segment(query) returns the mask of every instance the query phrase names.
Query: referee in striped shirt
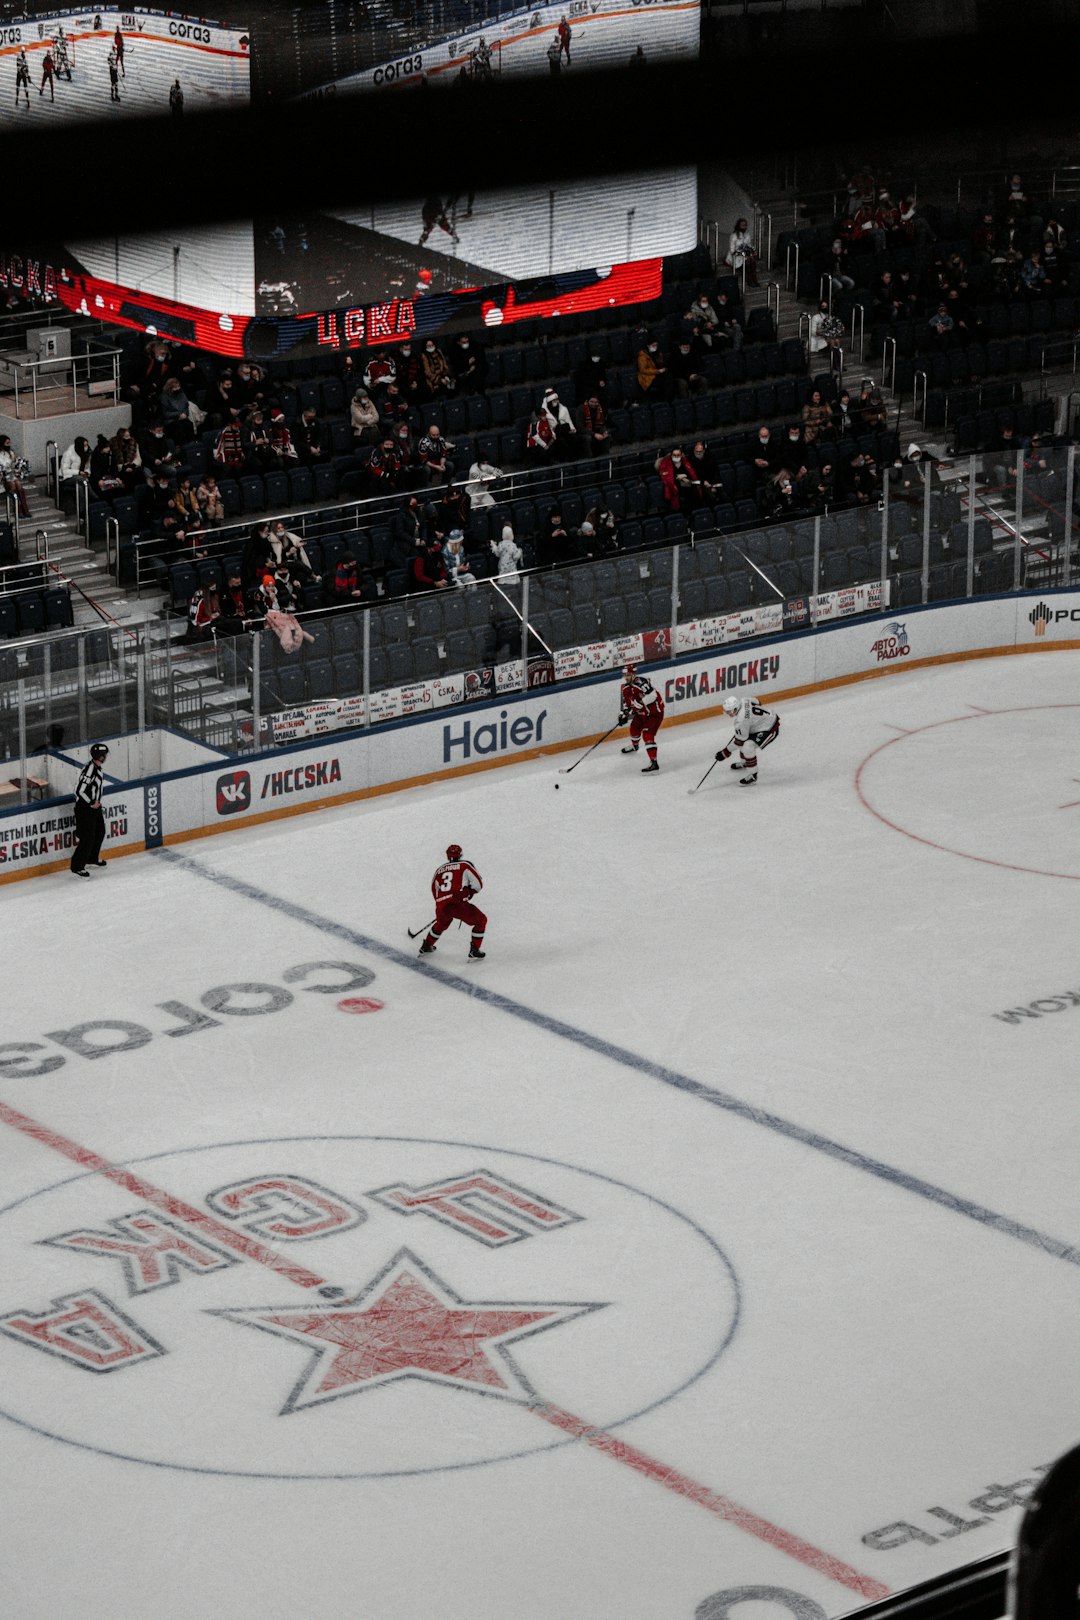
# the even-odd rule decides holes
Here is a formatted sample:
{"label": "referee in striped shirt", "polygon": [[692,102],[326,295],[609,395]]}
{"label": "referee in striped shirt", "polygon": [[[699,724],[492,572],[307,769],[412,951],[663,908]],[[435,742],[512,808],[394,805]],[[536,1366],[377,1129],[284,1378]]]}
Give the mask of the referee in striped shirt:
{"label": "referee in striped shirt", "polygon": [[90,761],[82,770],[75,791],[74,809],[77,840],[70,862],[70,870],[79,877],[88,878],[87,864],[103,868],[107,863],[99,857],[105,834],[105,823],[101,803],[103,779],[102,764],[110,752],[105,744],[94,744],[90,750]]}

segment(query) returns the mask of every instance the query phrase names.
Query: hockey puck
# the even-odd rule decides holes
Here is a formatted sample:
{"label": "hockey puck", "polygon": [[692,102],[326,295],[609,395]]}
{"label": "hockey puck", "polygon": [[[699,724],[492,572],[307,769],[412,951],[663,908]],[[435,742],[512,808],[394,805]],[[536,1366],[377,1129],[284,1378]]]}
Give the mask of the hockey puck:
{"label": "hockey puck", "polygon": [[555,786],[555,790],[558,791],[560,786],[561,785],[557,783],[553,786]]}

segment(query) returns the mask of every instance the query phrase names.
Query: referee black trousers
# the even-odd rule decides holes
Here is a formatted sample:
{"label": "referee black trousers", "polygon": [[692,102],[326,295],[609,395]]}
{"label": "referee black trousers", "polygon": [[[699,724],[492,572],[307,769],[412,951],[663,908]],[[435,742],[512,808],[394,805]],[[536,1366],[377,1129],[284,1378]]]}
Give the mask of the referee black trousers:
{"label": "referee black trousers", "polygon": [[73,872],[80,872],[90,863],[98,861],[105,834],[105,823],[103,811],[77,801],[74,808],[77,842],[70,861],[70,867]]}

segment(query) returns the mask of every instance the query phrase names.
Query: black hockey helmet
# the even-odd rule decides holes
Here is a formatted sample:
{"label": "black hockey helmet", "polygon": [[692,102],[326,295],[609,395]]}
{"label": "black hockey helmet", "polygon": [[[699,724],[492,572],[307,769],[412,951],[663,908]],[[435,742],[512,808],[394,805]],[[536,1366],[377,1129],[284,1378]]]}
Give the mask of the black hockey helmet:
{"label": "black hockey helmet", "polygon": [[90,749],[90,756],[93,761],[100,762],[108,757],[109,751],[108,747],[102,743],[96,743]]}

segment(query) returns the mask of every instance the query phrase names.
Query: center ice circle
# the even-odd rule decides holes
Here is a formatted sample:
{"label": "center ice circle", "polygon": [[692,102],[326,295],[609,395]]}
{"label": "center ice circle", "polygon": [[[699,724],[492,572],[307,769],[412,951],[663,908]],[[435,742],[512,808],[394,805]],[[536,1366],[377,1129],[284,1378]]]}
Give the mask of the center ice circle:
{"label": "center ice circle", "polygon": [[[254,1257],[201,1274],[178,1268],[173,1282],[135,1293],[118,1259],[48,1244],[76,1232],[115,1233],[111,1222],[156,1207],[92,1172],[66,1179],[0,1208],[0,1319],[46,1314],[53,1302],[93,1290],[163,1353],[102,1375],[6,1333],[0,1334],[1,1417],[54,1439],[125,1460],[186,1471],[266,1478],[379,1478],[473,1467],[564,1446],[526,1401],[410,1377],[358,1386],[323,1406],[296,1407],[294,1396],[310,1360],[305,1345],[251,1330],[237,1317],[310,1305],[317,1312],[356,1300],[404,1249],[466,1307],[596,1307],[509,1347],[534,1396],[598,1428],[612,1429],[667,1403],[713,1367],[737,1330],[740,1297],[737,1276],[721,1247],[693,1218],[641,1189],[580,1165],[484,1145],[406,1137],[277,1137],[163,1152],[124,1166],[186,1207],[208,1212],[222,1207],[222,1190],[251,1182],[300,1179],[347,1202],[359,1217],[346,1228],[302,1241],[262,1240],[277,1256],[326,1280],[319,1292],[297,1286]],[[517,1197],[538,1199],[561,1213],[556,1229],[534,1229],[522,1221],[505,1241],[478,1240],[452,1218],[391,1207],[386,1188],[428,1189],[482,1172]]]}
{"label": "center ice circle", "polygon": [[1077,703],[987,711],[977,710],[891,737],[863,760],[856,773],[856,788],[863,806],[885,825],[915,841],[965,859],[1047,877],[1080,880],[1080,771],[1062,734]]}

